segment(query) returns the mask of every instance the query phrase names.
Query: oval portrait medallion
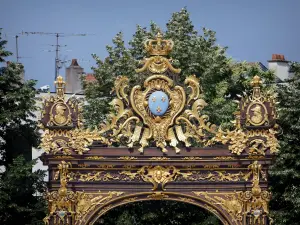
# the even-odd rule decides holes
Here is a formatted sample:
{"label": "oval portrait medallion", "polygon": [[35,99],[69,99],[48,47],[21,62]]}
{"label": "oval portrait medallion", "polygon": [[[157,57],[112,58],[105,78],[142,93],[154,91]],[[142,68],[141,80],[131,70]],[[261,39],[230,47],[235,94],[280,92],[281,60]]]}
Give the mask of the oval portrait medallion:
{"label": "oval portrait medallion", "polygon": [[168,96],[165,92],[161,91],[155,91],[149,96],[148,103],[149,108],[152,114],[156,116],[161,116],[165,114],[168,108],[169,104],[169,100]]}

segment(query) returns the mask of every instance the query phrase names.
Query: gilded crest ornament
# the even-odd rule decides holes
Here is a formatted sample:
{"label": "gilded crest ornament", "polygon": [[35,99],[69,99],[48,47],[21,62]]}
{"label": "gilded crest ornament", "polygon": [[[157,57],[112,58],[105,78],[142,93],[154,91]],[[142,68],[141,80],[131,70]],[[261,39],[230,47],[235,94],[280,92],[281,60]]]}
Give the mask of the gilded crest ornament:
{"label": "gilded crest ornament", "polygon": [[155,146],[159,148],[165,153],[167,152],[167,146],[173,147],[178,154],[181,149],[176,145],[182,144],[187,147],[191,146],[190,139],[194,139],[197,142],[205,144],[207,143],[206,137],[208,133],[215,133],[216,126],[208,122],[208,116],[201,115],[201,111],[207,104],[204,100],[200,98],[200,87],[198,78],[194,75],[187,77],[185,83],[190,89],[189,96],[186,100],[186,93],[183,87],[179,86],[175,86],[173,80],[169,78],[168,74],[172,73],[177,74],[181,71],[172,67],[169,59],[165,57],[173,48],[173,42],[169,40],[163,40],[161,34],[157,34],[156,40],[147,40],[144,45],[150,56],[143,61],[144,64],[142,68],[135,71],[140,72],[147,71],[151,73],[149,77],[144,82],[143,88],[138,85],[132,88],[130,94],[127,94],[125,90],[128,85],[128,78],[121,76],[116,79],[114,91],[118,97],[111,102],[116,112],[109,115],[109,119],[106,123],[101,125],[100,133],[108,136],[111,142],[121,142],[125,139],[128,147],[132,147],[139,143],[139,151],[143,152],[144,147],[148,146],[150,142],[154,142]]}
{"label": "gilded crest ornament", "polygon": [[[174,124],[174,120],[179,113],[183,110],[185,101],[186,101],[185,93],[182,87],[178,86],[174,87],[171,79],[165,76],[161,75],[153,75],[146,80],[144,84],[145,89],[143,92],[140,86],[134,87],[131,92],[130,99],[131,104],[134,111],[136,113],[143,119],[143,123],[147,126],[149,130],[149,134],[145,141],[147,141],[152,137],[156,143],[156,146],[161,148],[163,152],[166,152],[166,141],[168,133],[168,129]],[[165,102],[160,100],[165,97]],[[153,97],[156,99],[153,103]],[[176,145],[172,146],[176,148]]]}

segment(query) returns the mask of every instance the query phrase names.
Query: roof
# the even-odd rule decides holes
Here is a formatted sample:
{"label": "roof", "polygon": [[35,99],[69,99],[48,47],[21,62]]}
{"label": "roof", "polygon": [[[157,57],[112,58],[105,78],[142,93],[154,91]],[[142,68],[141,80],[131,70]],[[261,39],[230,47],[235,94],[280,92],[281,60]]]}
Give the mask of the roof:
{"label": "roof", "polygon": [[87,73],[85,79],[87,82],[92,82],[97,81],[97,80],[93,74],[91,73]]}
{"label": "roof", "polygon": [[258,62],[248,62],[249,65],[258,65],[262,71],[266,72],[268,69],[265,65],[262,64],[264,63]]}

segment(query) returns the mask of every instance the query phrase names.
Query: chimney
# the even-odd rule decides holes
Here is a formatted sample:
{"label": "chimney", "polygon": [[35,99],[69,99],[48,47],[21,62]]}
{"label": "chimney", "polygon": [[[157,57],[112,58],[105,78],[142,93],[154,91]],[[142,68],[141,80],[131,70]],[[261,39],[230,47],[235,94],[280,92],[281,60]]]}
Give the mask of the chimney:
{"label": "chimney", "polygon": [[289,61],[285,60],[285,59],[284,55],[280,54],[272,54],[272,59],[268,61],[268,64],[269,70],[273,70],[278,80],[279,78],[282,82],[283,81],[288,78],[289,78],[289,71],[290,67],[289,65]]}
{"label": "chimney", "polygon": [[70,66],[67,68],[66,69],[66,93],[77,93],[82,91],[81,77],[84,72],[83,68],[78,64],[77,59],[72,59]]}
{"label": "chimney", "polygon": [[77,59],[72,59],[71,65],[69,66],[79,66],[78,61],[77,63]]}

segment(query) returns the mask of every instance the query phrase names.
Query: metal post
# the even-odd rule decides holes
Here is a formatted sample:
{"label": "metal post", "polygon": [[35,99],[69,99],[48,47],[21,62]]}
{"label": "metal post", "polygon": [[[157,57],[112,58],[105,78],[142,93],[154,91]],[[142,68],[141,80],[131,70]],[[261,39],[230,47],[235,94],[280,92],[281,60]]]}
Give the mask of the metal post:
{"label": "metal post", "polygon": [[56,80],[58,76],[58,71],[59,73],[58,68],[58,60],[59,62],[58,57],[58,50],[59,52],[58,47],[59,47],[58,42],[59,35],[57,32],[56,36],[56,40],[57,38],[56,43],[56,51],[55,66],[55,79],[53,80]]}
{"label": "metal post", "polygon": [[18,48],[18,37],[20,36],[17,35],[15,36],[16,40],[16,54],[17,64],[19,59]]}

